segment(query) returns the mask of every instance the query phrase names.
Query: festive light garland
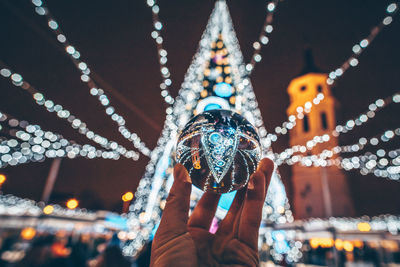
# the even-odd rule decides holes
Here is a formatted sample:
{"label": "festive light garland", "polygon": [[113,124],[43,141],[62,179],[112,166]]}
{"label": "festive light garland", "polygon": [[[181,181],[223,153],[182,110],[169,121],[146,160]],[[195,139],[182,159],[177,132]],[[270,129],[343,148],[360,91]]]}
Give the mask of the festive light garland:
{"label": "festive light garland", "polygon": [[[278,154],[275,154],[275,159],[280,160],[284,160],[288,158],[297,152],[305,153],[307,150],[311,150],[318,144],[328,142],[332,136],[337,137],[344,133],[348,132],[359,126],[363,125],[371,119],[375,117],[376,113],[389,105],[393,103],[396,104],[400,103],[400,92],[396,92],[391,96],[387,97],[384,99],[379,98],[373,102],[368,106],[368,110],[360,114],[354,118],[347,120],[344,124],[340,124],[336,126],[334,130],[330,134],[326,134],[319,136],[315,136],[311,139],[306,142],[306,145],[296,145],[286,149],[282,152]],[[376,137],[374,137],[372,142],[378,144],[379,141],[375,141]],[[364,138],[360,138],[359,141],[363,142]],[[397,128],[396,131],[396,136],[397,134]]]}
{"label": "festive light garland", "polygon": [[[306,156],[300,155],[296,155],[291,158],[284,161],[279,161],[276,165],[289,164],[287,165],[300,164],[306,167],[327,167],[334,166],[349,171],[357,168],[362,175],[366,175],[370,173],[378,177],[382,177],[394,180],[400,180],[400,149],[392,150],[387,152],[385,149],[378,149],[375,153],[367,152],[365,154],[346,158],[339,157],[332,159],[325,159],[317,155]],[[385,157],[387,154],[389,158]]]}
{"label": "festive light garland", "polygon": [[291,229],[290,225],[294,227],[294,228],[301,227],[301,231],[308,232],[316,232],[326,230],[330,231],[334,230],[343,233],[348,232],[352,233],[359,232],[381,232],[386,231],[394,235],[398,235],[400,232],[400,217],[392,215],[381,215],[379,216],[370,217],[368,216],[363,216],[359,218],[336,217],[332,217],[325,219],[317,218],[313,218],[305,220],[297,220],[291,224],[283,225],[278,225],[274,227],[276,230],[283,229]]}
{"label": "festive light garland", "polygon": [[[90,130],[87,126],[87,124],[80,119],[70,113],[70,111],[64,108],[60,105],[55,103],[51,100],[45,98],[44,94],[39,91],[35,88],[29,83],[25,81],[21,75],[13,71],[0,60],[0,75],[5,78],[9,78],[13,85],[17,87],[21,88],[30,93],[37,104],[46,107],[48,112],[56,112],[58,117],[62,119],[66,120],[70,123],[71,127],[90,140],[91,140],[98,144],[104,148],[113,150],[127,158],[130,158],[134,160],[139,160],[139,154],[132,150],[127,150],[126,148],[114,141],[110,141],[106,138]],[[115,117],[115,119],[120,119],[120,117]]]}
{"label": "festive light garland", "polygon": [[78,157],[84,157],[88,159],[100,158],[118,160],[120,156],[120,154],[114,151],[109,151],[99,150],[88,144],[80,145],[65,139],[61,135],[48,131],[43,131],[40,126],[30,124],[26,121],[20,121],[5,114],[0,112],[0,130],[10,127],[9,135],[14,136],[21,141],[19,141],[13,138],[5,140],[0,140],[0,168],[3,168],[9,165],[13,166],[30,162],[36,162],[45,160],[47,158],[56,158],[67,157],[71,159]]}
{"label": "festive light garland", "polygon": [[3,216],[38,216],[36,217],[48,215],[78,219],[95,220],[97,217],[95,212],[91,212],[84,209],[77,208],[72,210],[63,208],[58,205],[51,205],[53,209],[52,209],[51,213],[46,214],[43,210],[43,203],[38,203],[32,200],[27,199],[23,199],[12,195],[0,195],[0,215]]}
{"label": "festive light garland", "polygon": [[250,61],[251,62],[246,65],[246,70],[248,71],[248,75],[250,75],[254,69],[255,65],[262,60],[262,57],[260,53],[263,44],[265,47],[269,42],[269,40],[268,35],[272,33],[273,29],[273,17],[274,13],[277,9],[277,8],[279,1],[284,1],[282,0],[274,0],[270,2],[269,2],[266,7],[268,14],[267,12],[266,18],[259,36],[258,40],[253,43],[253,45],[254,51]]}
{"label": "festive light garland", "polygon": [[[385,17],[380,23],[379,25],[375,26],[367,37],[362,39],[359,43],[353,46],[353,54],[338,68],[334,71],[330,72],[327,79],[327,84],[332,87],[337,81],[350,67],[354,67],[358,66],[359,62],[358,58],[361,54],[369,45],[381,31],[384,27],[389,25],[392,23],[394,15],[398,12],[398,3],[391,3],[386,7],[386,11],[387,15]],[[269,138],[271,142],[277,141],[277,136],[287,134],[289,130],[293,128],[296,124],[296,120],[300,120],[304,118],[304,113],[309,113],[314,105],[318,105],[325,97],[323,93],[319,93],[310,101],[308,101],[302,106],[297,107],[296,111],[298,115],[293,115],[289,116],[288,120],[282,123],[282,125],[275,128],[275,134],[270,134]]]}
{"label": "festive light garland", "polygon": [[161,32],[163,25],[160,20],[158,15],[159,13],[159,7],[156,2],[156,0],[147,0],[147,5],[151,8],[152,14],[153,23],[154,31],[151,32],[151,36],[155,41],[157,48],[158,52],[157,54],[160,65],[160,72],[163,80],[161,84],[160,83],[161,95],[167,104],[171,105],[174,103],[174,99],[171,95],[169,89],[172,83],[170,76],[170,72],[166,64],[168,60],[167,56],[167,52],[163,46],[163,38]]}
{"label": "festive light garland", "polygon": [[41,16],[45,16],[48,22],[48,26],[54,34],[60,44],[64,46],[66,53],[81,74],[81,81],[89,87],[91,95],[95,96],[105,108],[105,113],[114,121],[118,124],[118,130],[124,138],[132,142],[135,147],[144,155],[149,156],[151,151],[145,144],[136,133],[130,131],[125,125],[126,121],[124,117],[115,112],[115,107],[110,105],[110,101],[104,90],[99,87],[91,76],[91,72],[87,63],[81,60],[81,54],[75,47],[70,44],[58,23],[51,14],[45,5],[43,0],[32,0],[32,2],[35,7],[35,13]]}

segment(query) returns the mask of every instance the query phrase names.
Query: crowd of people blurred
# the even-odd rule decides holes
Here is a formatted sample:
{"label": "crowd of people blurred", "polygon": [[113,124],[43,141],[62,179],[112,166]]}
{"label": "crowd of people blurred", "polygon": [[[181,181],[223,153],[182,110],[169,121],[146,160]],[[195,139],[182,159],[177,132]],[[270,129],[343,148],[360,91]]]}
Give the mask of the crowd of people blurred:
{"label": "crowd of people blurred", "polygon": [[150,260],[150,249],[151,245],[144,247],[136,260],[123,256],[121,248],[122,244],[116,233],[112,234],[99,236],[85,235],[55,235],[47,233],[38,234],[30,240],[22,240],[20,236],[13,233],[4,233],[0,238],[0,267],[99,267],[136,267],[149,266]]}

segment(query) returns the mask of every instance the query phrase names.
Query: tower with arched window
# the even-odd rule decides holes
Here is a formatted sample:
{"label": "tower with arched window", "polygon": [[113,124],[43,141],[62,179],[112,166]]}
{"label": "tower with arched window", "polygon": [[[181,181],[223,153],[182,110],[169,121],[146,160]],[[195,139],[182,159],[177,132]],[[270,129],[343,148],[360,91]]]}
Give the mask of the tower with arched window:
{"label": "tower with arched window", "polygon": [[[304,118],[297,120],[297,124],[290,132],[290,146],[305,145],[316,136],[329,135],[329,141],[318,144],[301,155],[306,156],[317,155],[325,149],[330,149],[338,145],[338,139],[331,134],[336,125],[335,110],[336,101],[332,95],[330,88],[326,82],[328,75],[317,68],[314,63],[311,50],[307,49],[304,54],[304,67],[300,74],[290,82],[287,91],[290,97],[290,105],[287,109],[288,116],[293,115],[297,116],[298,112],[298,107],[304,107],[308,101],[312,104],[312,108],[307,112],[303,112]],[[300,164],[295,164],[292,166],[293,200],[295,216],[299,219],[313,217],[348,216],[352,215],[353,211],[346,178],[342,171],[335,166],[323,167],[307,167]],[[324,98],[318,105],[314,105],[313,100],[319,93],[323,93]]]}

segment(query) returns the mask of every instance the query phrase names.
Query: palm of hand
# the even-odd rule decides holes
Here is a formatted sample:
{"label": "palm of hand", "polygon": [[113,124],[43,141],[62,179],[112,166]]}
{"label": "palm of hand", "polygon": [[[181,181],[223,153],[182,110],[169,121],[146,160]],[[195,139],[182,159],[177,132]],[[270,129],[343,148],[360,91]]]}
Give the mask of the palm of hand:
{"label": "palm of hand", "polygon": [[248,187],[238,192],[225,218],[220,222],[217,232],[213,234],[209,232],[210,225],[215,213],[219,199],[218,195],[210,193],[205,193],[198,203],[189,219],[188,215],[191,187],[190,178],[182,165],[177,165],[174,172],[175,182],[171,189],[159,228],[153,242],[151,261],[151,266],[238,266],[258,266],[258,251],[257,247],[258,231],[261,219],[261,213],[267,189],[273,168],[273,163],[267,159],[263,159],[260,164],[259,170],[253,174]]}

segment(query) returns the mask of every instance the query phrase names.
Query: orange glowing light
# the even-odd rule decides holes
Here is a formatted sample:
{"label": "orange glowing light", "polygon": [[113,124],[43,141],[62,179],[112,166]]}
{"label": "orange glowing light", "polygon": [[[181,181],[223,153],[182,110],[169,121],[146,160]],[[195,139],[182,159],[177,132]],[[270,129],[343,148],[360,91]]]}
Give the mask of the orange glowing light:
{"label": "orange glowing light", "polygon": [[21,237],[25,240],[29,240],[33,239],[36,234],[36,230],[35,229],[31,227],[26,227],[28,228],[24,228],[21,232]]}
{"label": "orange glowing light", "polygon": [[66,204],[67,208],[72,210],[73,209],[77,208],[79,203],[77,199],[73,198],[73,199],[68,200]]}
{"label": "orange glowing light", "polygon": [[2,185],[6,180],[6,176],[4,174],[0,174],[0,185]]}
{"label": "orange glowing light", "polygon": [[127,192],[122,196],[122,200],[125,202],[127,202],[132,200],[134,196],[132,192]]}
{"label": "orange glowing light", "polygon": [[357,224],[357,227],[359,231],[364,232],[369,232],[371,229],[371,227],[369,223],[365,222],[361,222]]}
{"label": "orange glowing light", "polygon": [[349,241],[344,241],[343,243],[343,247],[345,251],[350,252],[352,252],[354,249],[354,245]]}
{"label": "orange glowing light", "polygon": [[310,246],[315,249],[319,247],[319,246],[323,248],[329,248],[333,246],[334,244],[334,240],[331,238],[311,238],[310,241]]}
{"label": "orange glowing light", "polygon": [[336,239],[335,242],[335,246],[337,250],[342,250],[343,248],[344,243],[343,240],[339,239]]}
{"label": "orange glowing light", "polygon": [[53,214],[54,208],[52,205],[48,205],[43,208],[43,213],[47,215],[51,214],[52,212]]}

